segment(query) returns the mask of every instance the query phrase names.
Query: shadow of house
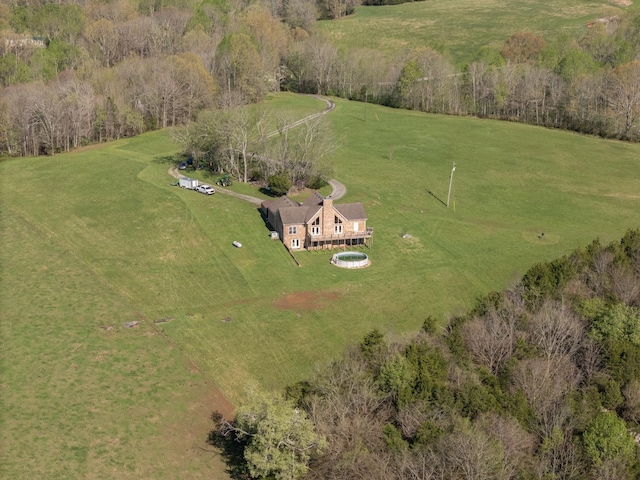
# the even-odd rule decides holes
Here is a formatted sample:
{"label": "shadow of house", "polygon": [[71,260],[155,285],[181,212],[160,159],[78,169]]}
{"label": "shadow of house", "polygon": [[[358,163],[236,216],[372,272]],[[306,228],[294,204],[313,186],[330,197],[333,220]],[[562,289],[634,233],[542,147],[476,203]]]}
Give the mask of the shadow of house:
{"label": "shadow of house", "polygon": [[262,202],[261,207],[261,213],[265,219],[289,250],[301,249],[314,250],[320,249],[343,248],[362,245],[370,247],[372,242],[373,228],[366,225],[367,217],[362,203],[334,204],[332,199],[323,197],[316,191],[301,204],[285,196],[276,199]]}

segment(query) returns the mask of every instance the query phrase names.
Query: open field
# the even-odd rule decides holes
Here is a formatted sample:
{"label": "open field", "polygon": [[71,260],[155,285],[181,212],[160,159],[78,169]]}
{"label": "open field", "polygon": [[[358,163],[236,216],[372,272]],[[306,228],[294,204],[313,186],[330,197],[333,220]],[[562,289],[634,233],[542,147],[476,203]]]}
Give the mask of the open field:
{"label": "open field", "polygon": [[[344,271],[329,265],[330,253],[298,253],[298,268],[280,242],[272,241],[254,205],[220,194],[211,197],[172,187],[164,157],[176,151],[166,132],[157,132],[54,158],[16,159],[0,163],[1,193],[0,316],[3,419],[0,477],[7,478],[221,478],[224,472],[209,453],[201,454],[209,411],[215,403],[213,381],[236,403],[246,382],[256,380],[274,389],[308,376],[316,364],[330,359],[375,327],[397,338],[414,333],[428,314],[441,317],[467,309],[479,295],[508,286],[534,262],[555,258],[599,236],[604,242],[619,238],[627,228],[640,226],[640,147],[517,124],[430,115],[337,100],[337,108],[328,117],[342,145],[335,155],[335,176],[348,186],[346,201],[363,201],[375,233],[369,269]],[[456,162],[451,208],[445,208],[452,162]],[[138,328],[123,328],[126,321],[140,321]],[[231,247],[234,240],[243,242],[242,250]],[[314,103],[300,110],[324,108]]]}
{"label": "open field", "polygon": [[[175,297],[189,302],[189,289],[203,289],[210,301],[217,301],[210,288],[217,290],[222,275],[209,265],[206,239],[196,219],[182,199],[180,190],[170,187],[166,164],[157,159],[176,150],[165,131],[161,133],[84,149],[54,158],[16,159],[0,163],[0,344],[0,396],[2,403],[0,438],[0,478],[23,479],[127,478],[134,479],[227,479],[218,456],[203,450],[209,427],[208,416],[215,406],[231,415],[232,407],[214,386],[210,375],[203,375],[184,353],[158,330],[152,321],[172,316],[186,305],[181,300],[173,307]],[[268,102],[280,109],[290,110],[299,117],[324,109],[324,102],[293,95],[279,95]],[[160,308],[148,310],[158,297],[165,297]],[[140,321],[136,328],[124,328],[124,322]],[[204,199],[189,192],[195,202]],[[183,283],[183,275],[194,279]]]}
{"label": "open field", "polygon": [[511,1],[499,0],[461,0],[453,2],[445,0],[430,0],[391,6],[375,6],[358,7],[355,14],[342,19],[319,22],[319,27],[327,32],[341,48],[364,48],[378,50],[395,56],[404,50],[428,47],[447,53],[455,63],[465,63],[482,47],[490,47],[499,50],[507,38],[514,33],[523,31],[535,33],[551,39],[562,33],[574,34],[586,29],[586,24],[596,18],[611,16],[623,11],[616,3],[599,0],[552,0],[548,1],[524,0]]}

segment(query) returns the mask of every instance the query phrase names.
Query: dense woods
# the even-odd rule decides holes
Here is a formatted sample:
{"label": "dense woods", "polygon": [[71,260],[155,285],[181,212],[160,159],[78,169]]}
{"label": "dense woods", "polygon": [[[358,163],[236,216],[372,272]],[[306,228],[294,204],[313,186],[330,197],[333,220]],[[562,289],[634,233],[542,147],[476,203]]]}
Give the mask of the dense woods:
{"label": "dense woods", "polygon": [[331,95],[423,111],[511,120],[635,141],[639,137],[640,91],[640,12],[632,9],[622,16],[597,20],[580,34],[547,39],[528,33],[516,33],[506,40],[500,52],[482,48],[466,65],[454,65],[446,54],[420,45],[393,58],[365,48],[342,52],[312,26],[317,18],[337,18],[352,12],[358,1],[300,0],[271,0],[260,3],[226,0],[120,1],[110,2],[5,2],[0,7],[0,153],[11,155],[51,155],[80,145],[134,135],[152,129],[190,124],[200,112],[260,101],[267,92],[280,90]]}
{"label": "dense woods", "polygon": [[605,246],[597,241],[562,258],[533,266],[513,288],[482,297],[471,311],[443,322],[427,316],[416,337],[398,342],[374,330],[340,359],[319,370],[310,380],[291,386],[283,396],[251,392],[234,423],[215,415],[216,427],[211,434],[211,442],[222,447],[234,467],[234,478],[247,478],[247,471],[282,478],[382,479],[633,479],[640,475],[640,230],[629,230],[620,241]]}

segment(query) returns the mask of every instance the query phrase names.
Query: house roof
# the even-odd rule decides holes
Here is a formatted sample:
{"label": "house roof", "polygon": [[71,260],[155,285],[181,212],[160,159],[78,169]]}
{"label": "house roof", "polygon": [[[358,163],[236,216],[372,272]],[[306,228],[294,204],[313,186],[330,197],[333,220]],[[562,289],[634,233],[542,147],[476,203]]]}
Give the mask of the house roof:
{"label": "house roof", "polygon": [[316,205],[312,206],[308,206],[307,211],[304,222],[307,223],[314,217],[315,217],[317,213],[321,210],[322,206],[323,205]]}
{"label": "house roof", "polygon": [[311,196],[310,196],[301,204],[304,206],[319,206],[323,204],[324,199],[321,194],[317,191],[314,191]]}
{"label": "house roof", "polygon": [[[270,200],[262,202],[262,208],[269,211],[271,215],[279,214],[282,225],[301,224],[308,223],[321,209],[325,199],[315,190],[314,193],[301,204],[290,199],[286,195],[274,200]],[[366,220],[367,216],[361,203],[350,203],[346,204],[333,204],[333,206],[338,213],[347,220]]]}
{"label": "house roof", "polygon": [[362,203],[358,203],[338,204],[334,204],[333,207],[344,217],[348,220],[366,220],[367,218],[364,208]]}
{"label": "house roof", "polygon": [[283,225],[298,224],[304,224],[307,213],[309,207],[299,206],[297,207],[287,207],[279,209],[280,218]]}
{"label": "house roof", "polygon": [[277,199],[264,201],[261,205],[263,209],[269,210],[272,214],[276,214],[280,210],[284,208],[291,207],[299,207],[300,204],[290,199],[286,196],[282,196]]}

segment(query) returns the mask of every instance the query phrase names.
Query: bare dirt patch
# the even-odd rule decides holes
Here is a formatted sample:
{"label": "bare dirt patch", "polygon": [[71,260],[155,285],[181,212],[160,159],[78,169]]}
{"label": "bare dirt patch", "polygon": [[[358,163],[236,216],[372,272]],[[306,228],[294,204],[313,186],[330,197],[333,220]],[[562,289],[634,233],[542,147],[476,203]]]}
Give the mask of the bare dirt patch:
{"label": "bare dirt patch", "polygon": [[338,294],[334,292],[325,292],[303,291],[301,292],[296,292],[284,295],[274,302],[274,306],[281,310],[301,310],[308,311],[321,309],[328,304],[333,302],[338,299]]}

